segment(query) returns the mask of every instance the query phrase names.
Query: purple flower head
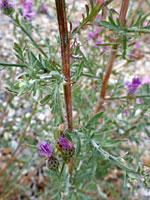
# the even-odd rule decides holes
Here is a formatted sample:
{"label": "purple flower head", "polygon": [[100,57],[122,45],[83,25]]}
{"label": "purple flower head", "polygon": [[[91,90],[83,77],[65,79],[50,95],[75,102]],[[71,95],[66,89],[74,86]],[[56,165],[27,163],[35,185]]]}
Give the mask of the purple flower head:
{"label": "purple flower head", "polygon": [[73,25],[73,29],[74,29],[80,25],[79,21],[75,21]]}
{"label": "purple flower head", "polygon": [[132,47],[132,49],[135,49],[139,48],[139,42],[135,42],[135,43]]}
{"label": "purple flower head", "polygon": [[125,85],[126,85],[128,89],[128,93],[130,94],[135,92],[141,83],[141,80],[138,78],[134,78],[133,77],[132,82],[126,82]]}
{"label": "purple flower head", "polygon": [[144,77],[142,80],[142,84],[150,84],[150,78],[148,77]]}
{"label": "purple flower head", "polygon": [[4,14],[8,15],[12,13],[14,11],[13,4],[12,2],[8,0],[3,0],[5,1],[1,0],[0,1],[0,7],[3,11]]}
{"label": "purple flower head", "polygon": [[36,12],[32,11],[32,7],[33,3],[30,1],[22,0],[21,2],[23,11],[23,15],[24,19],[25,19],[29,22],[32,20],[35,15],[35,13]]}
{"label": "purple flower head", "polygon": [[101,29],[99,26],[97,26],[94,28],[94,32],[95,36],[98,35]]}
{"label": "purple flower head", "polygon": [[93,39],[97,36],[98,36],[99,33],[101,29],[99,26],[96,26],[93,32],[89,32],[87,38],[88,40],[92,40]]}
{"label": "purple flower head", "polygon": [[141,104],[142,102],[143,101],[139,98],[136,99],[136,104]]}
{"label": "purple flower head", "polygon": [[99,14],[97,14],[96,19],[98,22],[101,20],[101,15]]}
{"label": "purple flower head", "polygon": [[40,8],[40,12],[44,14],[47,14],[48,12],[48,10],[45,4],[43,3]]}
{"label": "purple flower head", "polygon": [[109,48],[106,46],[101,47],[103,48],[103,51],[105,51]]}
{"label": "purple flower head", "polygon": [[72,149],[73,145],[71,141],[70,141],[66,138],[61,136],[59,140],[58,138],[57,141],[62,147],[63,148],[68,149]]}
{"label": "purple flower head", "polygon": [[89,32],[88,35],[87,39],[90,40],[92,40],[95,36],[94,32]]}
{"label": "purple flower head", "polygon": [[147,22],[146,21],[143,23],[143,27],[146,26],[147,26]]}
{"label": "purple flower head", "polygon": [[47,89],[50,87],[46,85],[43,87]]}
{"label": "purple flower head", "polygon": [[50,158],[52,155],[52,148],[50,142],[48,143],[44,141],[40,142],[37,146],[41,147],[40,148],[40,152],[37,152],[41,155],[46,156]]}

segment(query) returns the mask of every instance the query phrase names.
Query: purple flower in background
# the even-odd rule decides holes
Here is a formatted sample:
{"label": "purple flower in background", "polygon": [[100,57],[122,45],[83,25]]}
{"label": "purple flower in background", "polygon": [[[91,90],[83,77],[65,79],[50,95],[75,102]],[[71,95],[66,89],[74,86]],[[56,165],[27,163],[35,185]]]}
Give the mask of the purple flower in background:
{"label": "purple flower in background", "polygon": [[150,78],[146,77],[142,79],[142,84],[150,84]]}
{"label": "purple flower in background", "polygon": [[46,156],[50,158],[52,155],[52,148],[50,142],[48,143],[44,141],[40,142],[37,146],[41,147],[40,148],[40,152],[37,152],[41,155]]}
{"label": "purple flower in background", "polygon": [[136,104],[141,104],[142,102],[143,101],[139,98],[136,99]]}
{"label": "purple flower in background", "polygon": [[[136,52],[139,48],[139,42],[135,42],[131,49],[131,51],[129,55],[129,58],[134,59],[137,57],[136,54]],[[130,42],[127,44],[130,45]]]}
{"label": "purple flower in background", "polygon": [[73,25],[73,29],[74,29],[80,25],[79,21],[75,21]]}
{"label": "purple flower in background", "polygon": [[147,22],[146,21],[143,23],[143,27],[146,26],[147,26]]}
{"label": "purple flower in background", "polygon": [[33,3],[31,1],[21,0],[22,7],[23,11],[23,17],[29,22],[32,20],[35,15],[35,13],[36,12],[32,11],[32,7]]}
{"label": "purple flower in background", "polygon": [[45,14],[49,13],[48,12],[47,6],[43,3],[42,5],[41,3],[40,12],[44,14]]}
{"label": "purple flower in background", "polygon": [[100,27],[96,26],[93,32],[89,32],[87,37],[89,41],[90,40],[91,40],[98,36],[99,33],[101,29]]}
{"label": "purple flower in background", "polygon": [[87,40],[92,40],[95,36],[94,32],[89,32],[87,38],[89,39]]}
{"label": "purple flower in background", "polygon": [[7,0],[4,1],[0,0],[0,7],[3,11],[4,14],[8,15],[12,13],[14,11],[13,4],[11,1]]}
{"label": "purple flower in background", "polygon": [[101,47],[103,48],[103,51],[105,51],[109,48],[106,46]]}
{"label": "purple flower in background", "polygon": [[71,141],[70,141],[66,138],[62,136],[59,138],[61,139],[57,139],[57,141],[61,146],[63,148],[68,149],[72,149],[73,145]]}
{"label": "purple flower in background", "polygon": [[97,26],[94,28],[94,32],[95,36],[98,35],[101,29],[99,26]]}
{"label": "purple flower in background", "polygon": [[97,14],[96,19],[98,22],[101,20],[101,15],[99,14]]}
{"label": "purple flower in background", "polygon": [[129,107],[127,106],[124,111],[124,115],[127,117],[129,113]]}
{"label": "purple flower in background", "polygon": [[133,94],[137,89],[141,83],[141,80],[138,78],[134,78],[133,77],[132,82],[126,82],[125,85],[126,85],[128,89],[128,93],[131,94],[132,93]]}
{"label": "purple flower in background", "polygon": [[50,87],[46,85],[43,87],[47,89]]}

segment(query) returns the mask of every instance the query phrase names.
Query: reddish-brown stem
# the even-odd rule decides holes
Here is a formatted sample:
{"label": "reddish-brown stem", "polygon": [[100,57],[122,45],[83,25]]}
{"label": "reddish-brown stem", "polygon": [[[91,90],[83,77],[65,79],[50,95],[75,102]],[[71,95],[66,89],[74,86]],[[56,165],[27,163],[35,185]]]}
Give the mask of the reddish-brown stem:
{"label": "reddish-brown stem", "polygon": [[[108,85],[108,81],[112,71],[113,64],[115,60],[117,52],[118,46],[119,45],[114,45],[112,48],[111,54],[110,54],[106,68],[106,70],[103,80],[101,89],[100,94],[99,101],[95,111],[95,113],[99,112],[102,107],[104,100],[105,95],[107,86]],[[122,3],[120,13],[119,20],[122,27],[124,26],[127,10],[128,10],[129,0],[122,0]]]}
{"label": "reddish-brown stem", "polygon": [[72,99],[71,92],[70,73],[70,35],[69,37],[67,22],[65,4],[65,0],[55,0],[56,2],[57,15],[58,21],[60,38],[61,46],[62,67],[62,72],[65,78],[66,84],[64,84],[64,90],[66,109],[68,126],[68,130],[71,131],[72,131],[73,127],[72,110]]}

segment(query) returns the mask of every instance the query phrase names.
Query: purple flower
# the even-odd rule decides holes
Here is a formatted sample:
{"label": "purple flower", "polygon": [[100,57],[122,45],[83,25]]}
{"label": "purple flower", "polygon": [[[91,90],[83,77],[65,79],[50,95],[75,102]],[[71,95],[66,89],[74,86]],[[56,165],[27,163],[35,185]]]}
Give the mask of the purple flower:
{"label": "purple flower", "polygon": [[66,138],[62,136],[59,138],[61,139],[57,139],[57,141],[61,146],[63,148],[68,149],[72,149],[73,145],[71,141],[70,141]]}
{"label": "purple flower", "polygon": [[98,35],[101,29],[99,26],[97,26],[94,28],[94,32],[95,36]]}
{"label": "purple flower", "polygon": [[46,89],[50,87],[46,85],[43,87],[46,88]]}
{"label": "purple flower", "polygon": [[75,24],[74,22],[73,27],[74,29],[80,25],[79,21],[75,21]]}
{"label": "purple flower", "polygon": [[124,115],[127,117],[129,113],[129,107],[127,106],[124,111]]}
{"label": "purple flower", "polygon": [[103,51],[106,51],[108,47],[107,46],[103,46]]}
{"label": "purple flower", "polygon": [[92,45],[92,46],[96,46],[95,47],[103,42],[102,41],[99,37]]}
{"label": "purple flower", "polygon": [[40,8],[40,12],[44,14],[47,14],[48,12],[48,10],[45,4],[43,3]]}
{"label": "purple flower", "polygon": [[89,32],[87,38],[89,39],[87,40],[92,40],[95,36],[94,32]]}
{"label": "purple flower", "polygon": [[39,153],[41,155],[46,156],[50,158],[52,155],[52,148],[50,142],[48,143],[44,141],[40,142],[37,146],[39,146],[41,151],[37,153]]}
{"label": "purple flower", "polygon": [[141,83],[141,80],[138,78],[134,78],[133,77],[132,82],[126,82],[125,85],[126,85],[128,89],[128,93],[131,94],[132,93],[133,94],[137,89]]}
{"label": "purple flower", "polygon": [[100,27],[96,26],[93,32],[89,32],[87,37],[89,41],[90,40],[91,40],[98,36],[99,33],[101,29]]}
{"label": "purple flower", "polygon": [[23,11],[23,15],[24,19],[25,19],[29,22],[32,20],[35,15],[35,13],[36,12],[32,11],[32,7],[33,3],[31,1],[21,0],[22,7]]}
{"label": "purple flower", "polygon": [[147,22],[146,21],[143,23],[143,27],[146,26],[147,26]]}
{"label": "purple flower", "polygon": [[0,0],[0,7],[3,11],[4,14],[8,15],[12,13],[14,11],[13,4],[12,2],[8,0],[3,0],[5,1]]}
{"label": "purple flower", "polygon": [[[136,57],[136,50],[139,49],[139,42],[135,42],[131,49],[131,51],[129,55],[130,60],[131,59],[135,59]],[[127,44],[130,45],[130,42]]]}
{"label": "purple flower", "polygon": [[132,47],[132,49],[135,49],[139,48],[139,42],[135,42],[135,43]]}
{"label": "purple flower", "polygon": [[136,99],[136,104],[141,104],[142,102],[143,101],[139,98]]}
{"label": "purple flower", "polygon": [[146,77],[142,79],[142,84],[150,84],[150,78]]}
{"label": "purple flower", "polygon": [[101,20],[101,15],[99,14],[97,14],[96,19],[98,22]]}

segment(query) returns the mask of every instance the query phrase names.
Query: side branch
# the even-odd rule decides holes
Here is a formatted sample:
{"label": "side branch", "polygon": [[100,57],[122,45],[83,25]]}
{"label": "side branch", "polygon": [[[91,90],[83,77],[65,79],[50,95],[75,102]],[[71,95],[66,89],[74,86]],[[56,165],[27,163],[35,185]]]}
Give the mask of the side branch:
{"label": "side branch", "polygon": [[[112,51],[109,57],[108,64],[107,62],[106,70],[103,80],[101,89],[100,94],[99,101],[95,111],[95,113],[99,112],[102,107],[104,100],[107,87],[108,83],[108,81],[110,77],[112,70],[113,64],[115,60],[117,52],[118,46],[118,44],[117,44],[112,47]],[[119,20],[122,27],[124,26],[126,16],[128,8],[129,2],[129,0],[122,0],[121,10],[120,13]]]}
{"label": "side branch", "polygon": [[68,126],[69,131],[72,131],[73,127],[72,110],[72,98],[71,93],[70,74],[70,36],[68,32],[67,22],[65,4],[65,0],[55,0],[56,4],[57,14],[59,29],[60,38],[61,46],[62,67],[62,72],[65,78],[66,84],[64,84],[64,90],[66,109]]}

